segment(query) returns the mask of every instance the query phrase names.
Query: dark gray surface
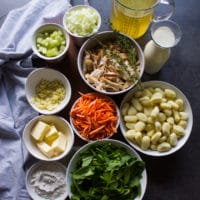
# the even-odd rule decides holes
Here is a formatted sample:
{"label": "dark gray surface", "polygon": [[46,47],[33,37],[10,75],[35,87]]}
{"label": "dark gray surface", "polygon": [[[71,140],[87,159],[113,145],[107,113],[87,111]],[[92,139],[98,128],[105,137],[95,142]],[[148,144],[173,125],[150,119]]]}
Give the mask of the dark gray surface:
{"label": "dark gray surface", "polygon": [[[200,26],[200,14],[199,9],[200,7],[198,1],[192,0],[193,1],[182,0],[180,1],[176,1],[176,8],[175,13],[171,19],[179,24],[183,33],[182,39],[178,45],[172,49],[171,56],[170,58],[162,70],[157,75],[150,75],[144,74],[143,80],[160,80],[168,82],[178,87],[187,97],[190,102],[193,111],[194,123],[191,136],[185,146],[177,152],[169,156],[161,158],[154,158],[140,154],[142,158],[146,163],[148,179],[147,189],[143,200],[200,200],[200,193],[199,189],[200,181],[200,133],[199,135],[200,126],[198,121],[200,118]],[[90,0],[90,3],[101,12],[103,19],[109,17],[111,1],[100,1]],[[138,40],[142,48],[149,37],[149,31],[144,37]],[[101,30],[105,30],[109,27],[104,23]],[[82,1],[73,1],[76,3]]]}
{"label": "dark gray surface", "polygon": [[[161,158],[154,158],[140,154],[146,165],[148,177],[147,189],[143,200],[198,200],[200,199],[199,195],[200,193],[199,189],[200,181],[200,133],[199,134],[200,126],[198,121],[200,118],[200,26],[200,9],[199,2],[194,0],[189,1],[185,0],[176,0],[176,10],[172,19],[179,24],[183,33],[182,39],[178,45],[172,49],[171,56],[170,58],[162,70],[157,75],[150,75],[144,74],[143,80],[160,80],[168,82],[176,86],[186,95],[192,106],[194,121],[193,128],[191,136],[185,146],[177,152],[169,156]],[[109,25],[103,22],[109,18],[111,0],[89,0],[90,4],[100,11],[103,23],[100,31],[109,29]],[[139,44],[143,47],[146,42],[149,38],[149,32],[144,37],[138,40]],[[83,3],[83,0],[72,0],[73,5]],[[120,97],[115,97],[118,102]],[[1,25],[2,20],[0,20]]]}

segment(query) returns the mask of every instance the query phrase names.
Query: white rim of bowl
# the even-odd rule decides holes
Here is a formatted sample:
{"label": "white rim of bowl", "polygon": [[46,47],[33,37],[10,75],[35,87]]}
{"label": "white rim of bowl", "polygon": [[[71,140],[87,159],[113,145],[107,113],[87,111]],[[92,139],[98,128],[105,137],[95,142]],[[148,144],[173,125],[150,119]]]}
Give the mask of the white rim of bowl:
{"label": "white rim of bowl", "polygon": [[[70,173],[70,167],[73,161],[78,155],[81,151],[84,151],[88,149],[91,145],[95,145],[95,143],[109,143],[107,142],[115,143],[113,144],[117,147],[119,147],[119,145],[127,150],[129,154],[131,154],[133,153],[139,160],[143,161],[140,156],[135,150],[136,149],[131,148],[130,145],[127,144],[121,141],[114,139],[113,139],[107,138],[109,139],[104,139],[96,141],[91,142],[84,145],[77,150],[72,157],[69,162],[67,168],[66,177],[67,183],[68,181],[68,177],[71,176]],[[147,185],[147,176],[146,165],[145,167],[142,174],[142,178],[140,180],[140,184],[142,179],[143,181],[143,190],[141,191],[141,195],[135,198],[137,199],[134,200],[142,199],[145,193]],[[69,196],[70,197],[71,197],[71,193],[69,189],[70,187],[71,186],[67,186],[67,192]]]}
{"label": "white rim of bowl", "polygon": [[[96,94],[106,98],[111,101],[114,105],[115,106],[118,118],[116,126],[116,130],[118,129],[120,122],[120,112],[119,108],[115,102],[111,97],[107,96],[104,94],[103,94],[96,92],[90,92],[85,94]],[[82,136],[76,128],[73,123],[72,117],[70,115],[69,117],[70,123],[72,128],[77,136],[84,141],[89,143],[91,142],[107,139],[111,138],[115,133],[112,133],[112,135],[108,137],[103,139],[93,140],[88,140]],[[71,108],[70,111],[71,113],[71,111],[74,107],[77,102],[78,102],[81,97],[80,95],[80,97],[76,99]]]}
{"label": "white rim of bowl", "polygon": [[[25,178],[25,185],[28,192],[28,193],[33,200],[36,197],[33,194],[34,192],[38,199],[40,200],[44,200],[47,198],[43,198],[38,195],[34,190],[33,192],[32,186],[28,183],[30,182],[30,178],[31,174],[35,172],[40,166],[56,166],[56,167],[58,166],[61,170],[65,171],[65,175],[64,177],[66,181],[66,175],[67,169],[62,163],[57,161],[53,161],[50,163],[46,161],[38,161],[34,164],[27,170]],[[57,199],[54,200],[60,200],[64,198],[64,199],[68,197],[67,188],[67,184],[66,186],[66,190],[65,194],[62,194],[60,198],[59,196]],[[58,169],[57,167],[56,169]]]}
{"label": "white rim of bowl", "polygon": [[[75,138],[74,137],[74,133],[70,123],[64,118],[60,116],[56,115],[40,115],[30,120],[25,126],[23,132],[23,142],[26,148],[29,153],[30,154],[34,157],[41,161],[48,162],[56,161],[60,160],[64,157],[68,155],[73,147]],[[45,118],[49,119],[47,118],[52,117],[53,117],[63,121],[67,125],[70,132],[71,141],[70,145],[68,142],[67,145],[69,144],[69,151],[65,151],[59,155],[55,157],[49,158],[44,156],[44,158],[42,158],[34,154],[31,150],[27,144],[26,139],[25,132],[28,127],[29,129],[29,127],[32,123],[36,122],[41,119],[42,120],[46,121]],[[37,149],[39,153],[40,152],[42,154],[39,150],[40,149]],[[32,140],[31,143],[33,143]],[[31,140],[31,135],[30,138]]]}
{"label": "white rim of bowl", "polygon": [[[101,26],[101,24],[102,22],[100,13],[93,7],[89,5],[78,5],[74,6],[68,9],[65,13],[63,17],[63,25],[65,29],[68,33],[69,34],[74,37],[81,38],[79,39],[83,38],[87,38],[97,33],[99,30]],[[79,8],[89,8],[93,10],[97,13],[99,20],[99,22],[94,32],[85,36],[81,36],[77,34],[72,33],[68,28],[66,22],[66,15],[72,10],[77,9]]]}
{"label": "white rim of bowl", "polygon": [[[123,35],[128,38],[133,42],[135,47],[136,47],[138,54],[139,60],[140,58],[142,62],[141,62],[139,75],[140,75],[139,79],[132,85],[125,89],[120,91],[115,92],[101,91],[99,90],[87,81],[84,75],[82,70],[83,66],[82,61],[83,60],[82,57],[84,53],[84,49],[87,49],[88,43],[91,40],[89,39],[93,39],[93,37],[90,38],[85,41],[81,47],[78,53],[77,62],[78,70],[80,75],[82,79],[86,84],[88,86],[95,91],[103,94],[110,95],[117,95],[125,93],[130,90],[136,86],[143,75],[145,67],[145,61],[143,52],[140,46],[137,42],[137,41],[125,34],[121,33],[119,34]],[[103,31],[94,35],[94,39],[96,37],[101,37],[101,35],[108,34],[112,34],[115,32],[113,31]],[[107,40],[106,38],[105,41]]]}
{"label": "white rim of bowl", "polygon": [[[181,99],[183,99],[185,105],[187,105],[189,113],[191,114],[191,117],[187,120],[190,120],[190,124],[189,121],[187,125],[188,129],[188,134],[179,139],[177,145],[168,151],[164,152],[160,152],[151,150],[143,150],[137,145],[131,142],[127,139],[126,138],[123,132],[123,129],[126,129],[124,125],[123,119],[121,114],[120,115],[120,129],[122,134],[124,138],[130,145],[131,146],[138,151],[146,155],[154,157],[160,157],[170,155],[176,152],[182,148],[185,144],[189,138],[191,134],[193,123],[193,115],[191,106],[187,98],[182,91],[175,86],[167,82],[161,81],[144,81],[146,82],[141,82],[141,85],[145,87],[155,87],[168,88],[172,89],[177,92],[180,97],[181,95]],[[134,92],[137,91],[137,88],[134,88],[126,94],[123,99],[120,106],[120,113],[121,113],[122,105],[126,102],[128,102],[124,100],[127,98],[129,99],[132,97]],[[180,145],[178,145],[180,139],[181,140],[184,139],[184,142]]]}
{"label": "white rim of bowl", "polygon": [[[72,88],[71,90],[71,85],[68,79],[64,74],[57,70],[49,68],[40,68],[33,70],[28,76],[26,80],[25,89],[26,97],[29,103],[33,109],[42,114],[48,115],[52,115],[57,113],[64,109],[68,104],[71,98]],[[54,73],[58,74],[58,76],[61,76],[65,81],[67,85],[68,86],[66,95],[68,96],[67,100],[64,104],[63,102],[63,106],[59,106],[58,104],[58,108],[55,109],[50,111],[46,110],[43,110],[36,107],[31,101],[31,96],[28,96],[28,88],[27,83],[31,76],[32,76],[36,73],[39,73],[41,71],[52,71]],[[43,78],[47,80],[48,80],[48,78],[46,79],[45,77]],[[61,103],[64,101],[62,100],[60,103]],[[64,82],[63,84],[65,85]]]}
{"label": "white rim of bowl", "polygon": [[[69,35],[64,28],[64,27],[58,24],[54,23],[46,23],[42,25],[37,28],[34,32],[32,38],[32,49],[35,54],[39,57],[45,60],[50,61],[58,60],[62,58],[66,53],[68,51],[70,43],[70,39]],[[57,29],[61,30],[64,34],[66,42],[66,44],[65,48],[61,53],[56,56],[52,57],[47,57],[39,53],[39,52],[36,46],[36,39],[37,33],[38,33],[43,29],[44,29],[46,26],[48,30],[48,26],[51,26],[53,30],[53,26],[54,27]]]}

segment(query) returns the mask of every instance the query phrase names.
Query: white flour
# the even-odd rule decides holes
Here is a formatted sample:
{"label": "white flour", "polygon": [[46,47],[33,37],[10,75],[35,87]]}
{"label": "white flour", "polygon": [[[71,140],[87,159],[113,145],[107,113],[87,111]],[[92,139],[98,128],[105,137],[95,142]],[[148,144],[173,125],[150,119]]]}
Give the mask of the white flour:
{"label": "white flour", "polygon": [[43,198],[50,200],[54,200],[59,197],[66,192],[66,181],[65,176],[66,178],[66,172],[58,166],[52,165],[46,166],[48,165],[44,166],[41,166],[31,174],[30,179],[30,184],[38,195]]}

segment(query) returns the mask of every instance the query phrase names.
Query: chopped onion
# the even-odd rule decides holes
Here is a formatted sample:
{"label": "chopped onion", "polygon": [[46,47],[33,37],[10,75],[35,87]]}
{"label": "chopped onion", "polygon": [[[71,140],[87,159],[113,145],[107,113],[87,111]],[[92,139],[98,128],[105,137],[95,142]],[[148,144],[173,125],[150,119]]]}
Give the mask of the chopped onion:
{"label": "chopped onion", "polygon": [[82,7],[78,9],[73,9],[68,12],[66,18],[66,24],[68,28],[69,31],[73,34],[75,34],[79,36],[85,36],[89,35],[93,33],[97,30],[99,21],[99,17],[97,12],[94,9]]}

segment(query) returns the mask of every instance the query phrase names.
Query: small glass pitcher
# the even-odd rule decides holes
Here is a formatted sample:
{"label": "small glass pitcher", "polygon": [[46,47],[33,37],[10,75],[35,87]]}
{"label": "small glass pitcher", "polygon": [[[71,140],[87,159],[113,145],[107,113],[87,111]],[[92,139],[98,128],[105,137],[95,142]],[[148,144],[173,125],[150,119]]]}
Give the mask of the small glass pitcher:
{"label": "small glass pitcher", "polygon": [[[175,4],[173,0],[113,0],[112,3],[112,7],[110,19],[112,29],[126,34],[132,37],[132,38],[136,39],[144,35],[148,29],[149,26],[152,21],[165,20],[169,19],[173,14],[175,9]],[[166,14],[163,16],[154,16],[154,12],[156,7],[161,4],[166,5],[170,7],[170,12]]]}

